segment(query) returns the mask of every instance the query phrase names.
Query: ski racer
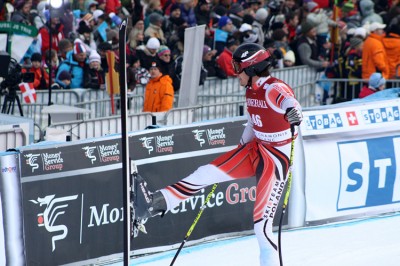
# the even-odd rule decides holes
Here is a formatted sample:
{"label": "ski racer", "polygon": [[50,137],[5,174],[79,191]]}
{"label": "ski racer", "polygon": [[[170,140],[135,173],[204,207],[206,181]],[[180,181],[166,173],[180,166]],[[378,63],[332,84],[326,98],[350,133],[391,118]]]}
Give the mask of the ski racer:
{"label": "ski racer", "polygon": [[[260,45],[253,43],[247,43],[239,46],[232,55],[232,64],[241,86],[245,86],[248,117],[248,121],[241,138],[240,143],[236,148],[220,156],[208,164],[200,167],[190,175],[178,182],[153,193],[146,188],[147,184],[139,174],[135,180],[138,190],[135,202],[136,224],[140,224],[142,220],[170,210],[202,189],[211,184],[256,176],[257,184],[256,199],[253,212],[254,230],[260,247],[260,266],[267,266],[279,265],[278,245],[272,231],[273,221],[288,176],[291,145],[292,138],[291,127],[299,125],[302,121],[302,114],[301,107],[295,97],[291,87],[282,81],[271,76],[270,69],[273,62],[273,56]],[[294,129],[294,136],[297,137],[297,129]]]}

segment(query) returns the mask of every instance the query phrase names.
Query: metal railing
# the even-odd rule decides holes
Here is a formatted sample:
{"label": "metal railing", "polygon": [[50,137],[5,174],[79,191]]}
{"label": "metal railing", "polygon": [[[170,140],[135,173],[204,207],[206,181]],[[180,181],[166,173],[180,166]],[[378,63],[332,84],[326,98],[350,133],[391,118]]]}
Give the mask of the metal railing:
{"label": "metal railing", "polygon": [[[176,94],[174,108],[168,112],[160,121],[166,125],[175,125],[240,115],[245,111],[245,89],[241,87],[237,78],[232,77],[226,79],[208,78],[203,85],[199,87],[197,101],[198,105],[187,108],[177,108],[179,93]],[[73,135],[82,134],[81,138],[96,137],[108,134],[118,133],[119,128],[116,120],[120,114],[118,95],[114,97],[114,115],[111,111],[111,99],[106,90],[78,89],[52,91],[52,102],[56,104],[73,106],[91,110],[91,113],[82,115],[83,120],[78,122],[63,123]],[[296,96],[303,107],[318,105],[314,98],[315,82],[318,76],[313,69],[305,66],[295,67],[273,70],[272,75],[283,80],[293,88]],[[132,126],[129,130],[140,130],[152,124],[148,114],[141,112],[144,100],[144,86],[139,86],[128,96],[128,116],[137,117],[135,122],[131,122],[137,126]],[[42,114],[42,108],[48,105],[48,91],[37,91],[37,102],[33,104],[22,104],[24,116],[34,119],[35,126],[35,136],[42,136],[39,128],[45,129],[49,123],[47,114]],[[142,115],[148,118],[139,119]],[[52,126],[60,127],[61,123]]]}

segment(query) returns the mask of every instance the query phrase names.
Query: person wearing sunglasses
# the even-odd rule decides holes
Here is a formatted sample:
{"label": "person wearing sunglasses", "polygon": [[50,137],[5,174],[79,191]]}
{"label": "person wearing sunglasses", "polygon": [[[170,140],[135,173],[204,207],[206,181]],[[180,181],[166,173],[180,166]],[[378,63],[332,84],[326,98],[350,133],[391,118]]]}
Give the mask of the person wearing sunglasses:
{"label": "person wearing sunglasses", "polygon": [[232,64],[241,85],[245,88],[248,116],[248,120],[243,132],[239,145],[234,149],[218,157],[208,164],[201,166],[194,172],[177,183],[152,193],[147,188],[146,183],[142,177],[138,175],[136,181],[140,188],[134,201],[137,220],[136,224],[140,224],[142,220],[170,210],[175,207],[182,201],[194,195],[203,188],[211,184],[248,178],[256,176],[256,198],[253,212],[254,230],[260,247],[260,266],[274,266],[279,265],[278,245],[272,231],[273,221],[280,199],[284,197],[283,192],[289,171],[291,146],[292,141],[298,134],[297,126],[302,122],[302,114],[301,107],[295,97],[292,88],[282,81],[269,75],[272,62],[272,55],[260,45],[253,43],[239,45],[232,55]]}

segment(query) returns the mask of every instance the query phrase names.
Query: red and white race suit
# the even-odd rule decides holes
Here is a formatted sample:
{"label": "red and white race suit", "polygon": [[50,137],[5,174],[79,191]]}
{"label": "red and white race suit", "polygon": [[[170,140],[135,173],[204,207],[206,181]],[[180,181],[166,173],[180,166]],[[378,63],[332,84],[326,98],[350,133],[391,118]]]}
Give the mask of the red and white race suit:
{"label": "red and white race suit", "polygon": [[279,257],[277,249],[277,242],[272,232],[272,222],[288,176],[291,136],[290,125],[284,117],[286,109],[292,107],[299,106],[290,86],[279,80],[270,76],[260,78],[246,89],[246,99],[248,114],[248,122],[243,133],[239,147],[217,158],[209,164],[200,167],[192,174],[178,182],[161,190],[167,202],[168,210],[174,208],[182,201],[193,195],[206,186],[217,183],[256,176],[257,181],[256,194],[256,199],[253,212],[254,228],[260,247],[260,265],[279,265]]}

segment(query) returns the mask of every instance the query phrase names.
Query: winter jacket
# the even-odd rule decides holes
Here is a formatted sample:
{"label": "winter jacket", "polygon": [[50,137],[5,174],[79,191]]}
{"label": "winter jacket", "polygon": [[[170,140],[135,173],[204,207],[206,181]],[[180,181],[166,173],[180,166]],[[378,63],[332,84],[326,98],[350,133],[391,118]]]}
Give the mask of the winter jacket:
{"label": "winter jacket", "polygon": [[322,65],[323,61],[319,60],[318,55],[318,48],[316,44],[316,42],[305,36],[301,36],[303,37],[300,37],[297,43],[297,47],[296,52],[297,52],[296,63],[299,65],[307,65],[314,68],[318,69],[318,70],[322,68]]}
{"label": "winter jacket", "polygon": [[84,70],[84,83],[83,87],[85,88],[92,89],[100,89],[105,87],[105,74],[103,70],[100,70],[92,69],[88,66],[86,66]]}
{"label": "winter jacket", "polygon": [[[75,88],[81,88],[83,87],[84,75],[84,67],[80,66],[83,64],[80,64],[76,61],[75,60],[73,56],[73,51],[69,51],[66,55],[66,58],[59,66],[56,78],[56,82],[60,82],[59,78],[59,74],[64,70],[68,71],[71,75],[71,82],[70,86],[72,89]],[[85,64],[88,64],[86,60]]]}
{"label": "winter jacket", "polygon": [[161,43],[164,44],[166,43],[166,40],[164,36],[164,33],[161,27],[150,23],[149,25],[144,32],[145,37],[154,37],[160,40]]}
{"label": "winter jacket", "polygon": [[389,78],[391,79],[395,79],[396,77],[396,67],[400,65],[400,35],[393,33],[389,33],[389,35],[383,38],[382,41],[386,51],[389,69]]}
{"label": "winter jacket", "polygon": [[173,106],[174,98],[174,90],[172,84],[172,79],[167,75],[163,75],[159,77],[151,79],[146,86],[145,90],[144,105],[143,112],[162,112],[170,110]]}
{"label": "winter jacket", "polygon": [[43,89],[48,89],[49,76],[47,72],[48,71],[45,71],[43,67],[39,68],[36,68],[32,67],[28,70],[24,69],[22,69],[22,73],[24,73],[29,72],[34,73],[34,80],[33,85],[36,90]]}
{"label": "winter jacket", "polygon": [[360,99],[370,95],[376,92],[376,90],[369,88],[371,87],[364,86],[361,90],[360,95],[359,93],[359,97]]}
{"label": "winter jacket", "polygon": [[219,67],[225,72],[227,76],[236,76],[231,62],[232,60],[232,52],[227,48],[224,49],[224,50],[219,56],[216,61]]}
{"label": "winter jacket", "polygon": [[382,36],[374,33],[371,33],[367,38],[364,43],[362,55],[362,60],[363,64],[362,71],[362,78],[367,80],[373,73],[377,72],[381,72],[384,78],[387,79],[389,78],[389,69],[386,52],[382,42]]}
{"label": "winter jacket", "polygon": [[150,52],[145,45],[142,45],[136,48],[136,57],[140,60],[140,64],[142,68],[143,67],[148,70],[150,69],[152,62],[156,61],[157,59],[156,54],[151,54]]}
{"label": "winter jacket", "polygon": [[[50,41],[48,24],[45,25],[47,26],[44,26],[39,30],[38,35],[39,38],[41,43],[41,53],[43,56],[43,60],[44,58],[45,52],[49,49],[50,45]],[[52,49],[56,50],[57,53],[59,49],[59,44],[60,40],[64,39],[63,27],[64,27],[61,23],[56,30],[53,29],[52,32],[52,41],[51,39],[52,45]]]}
{"label": "winter jacket", "polygon": [[121,4],[120,0],[109,0],[105,1],[106,4],[105,9],[105,13],[108,14],[113,13],[117,14],[119,9],[121,8]]}

